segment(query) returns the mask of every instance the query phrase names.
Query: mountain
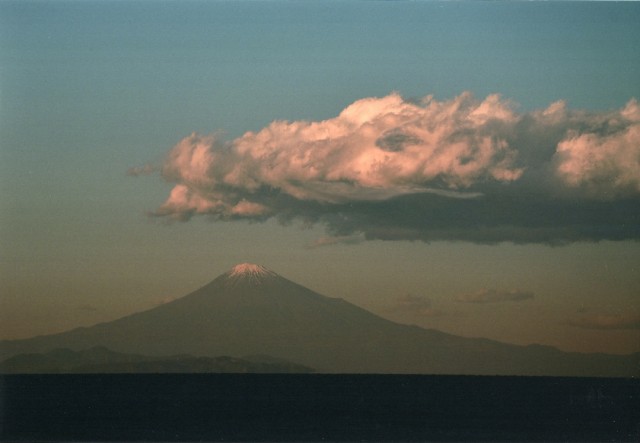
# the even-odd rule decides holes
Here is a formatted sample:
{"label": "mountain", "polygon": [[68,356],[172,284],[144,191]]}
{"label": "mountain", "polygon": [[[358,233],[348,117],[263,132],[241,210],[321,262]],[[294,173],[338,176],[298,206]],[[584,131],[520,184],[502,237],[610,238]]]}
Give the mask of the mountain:
{"label": "mountain", "polygon": [[639,376],[640,354],[626,355],[565,353],[548,346],[517,346],[484,339],[464,338],[434,330],[399,324],[382,318],[341,299],[326,297],[293,282],[261,266],[244,263],[236,266],[196,291],[172,302],[113,321],[58,334],[27,339],[0,342],[0,360],[19,354],[48,352],[59,347],[79,351],[102,345],[116,352],[154,356],[186,354],[203,357],[257,355],[266,355],[314,368],[320,372],[355,373],[405,373],[503,375],[604,376]]}
{"label": "mountain", "polygon": [[73,351],[69,349],[58,349],[42,354],[19,354],[9,358],[0,363],[0,374],[57,373],[199,373],[311,373],[313,369],[278,359],[274,359],[264,356],[259,360],[250,358],[216,357],[195,357],[187,355],[180,355],[165,357],[154,357],[113,352],[104,347],[96,347],[81,351]]}

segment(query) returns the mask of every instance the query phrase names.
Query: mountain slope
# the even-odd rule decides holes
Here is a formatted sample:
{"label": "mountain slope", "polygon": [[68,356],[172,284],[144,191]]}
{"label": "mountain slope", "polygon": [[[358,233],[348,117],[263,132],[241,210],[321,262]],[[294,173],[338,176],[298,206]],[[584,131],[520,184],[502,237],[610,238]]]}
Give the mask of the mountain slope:
{"label": "mountain slope", "polygon": [[314,368],[321,372],[495,374],[539,375],[638,376],[639,354],[625,356],[564,353],[550,347],[538,346],[524,347],[499,343],[491,340],[462,338],[436,331],[394,323],[340,299],[325,297],[257,265],[241,264],[185,297],[155,308],[110,322],[54,335],[0,343],[0,359],[24,352],[42,352],[61,347],[79,350],[101,345],[118,352],[160,356],[187,354],[198,356],[243,355],[265,354]]}

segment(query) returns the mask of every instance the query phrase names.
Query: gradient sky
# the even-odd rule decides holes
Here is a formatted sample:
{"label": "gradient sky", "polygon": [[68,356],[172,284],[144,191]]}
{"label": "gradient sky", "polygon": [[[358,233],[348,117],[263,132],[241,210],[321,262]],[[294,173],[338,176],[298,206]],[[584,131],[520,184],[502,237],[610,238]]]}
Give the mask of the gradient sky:
{"label": "gradient sky", "polygon": [[[255,262],[325,295],[342,298],[390,319],[472,337],[485,337],[519,344],[542,343],[568,350],[625,353],[640,350],[640,111],[633,99],[640,99],[640,3],[298,1],[26,1],[0,1],[0,339],[24,338],[107,321],[183,296],[240,262]],[[355,174],[380,149],[398,161],[371,174]],[[444,147],[442,157],[410,157],[411,144],[428,143]],[[397,172],[420,162],[450,165],[430,172]],[[300,170],[290,168],[293,153],[311,160]],[[242,172],[231,184],[226,177],[231,170]],[[367,132],[352,119],[368,119]],[[330,133],[319,145],[317,131]],[[451,155],[454,144],[465,152]],[[464,162],[446,163],[465,154]],[[271,160],[257,155],[267,149]]]}

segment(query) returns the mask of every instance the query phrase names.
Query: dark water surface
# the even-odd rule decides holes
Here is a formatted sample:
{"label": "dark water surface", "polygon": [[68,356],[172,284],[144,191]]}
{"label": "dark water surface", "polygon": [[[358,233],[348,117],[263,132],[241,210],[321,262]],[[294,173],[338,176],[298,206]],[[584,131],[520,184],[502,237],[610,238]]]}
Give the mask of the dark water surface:
{"label": "dark water surface", "polygon": [[166,375],[16,375],[1,377],[1,413],[0,440],[43,441],[75,440],[80,441],[230,441],[336,440],[359,441],[390,440],[509,440],[638,441],[640,436],[640,381],[631,379],[604,379],[582,378],[363,375],[334,375],[174,374]]}

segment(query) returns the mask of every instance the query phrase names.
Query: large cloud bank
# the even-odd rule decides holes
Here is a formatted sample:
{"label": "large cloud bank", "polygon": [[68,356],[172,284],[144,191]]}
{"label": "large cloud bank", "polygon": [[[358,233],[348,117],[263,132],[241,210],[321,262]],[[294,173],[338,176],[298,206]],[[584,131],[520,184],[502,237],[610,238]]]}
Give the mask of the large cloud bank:
{"label": "large cloud bank", "polygon": [[[359,234],[367,239],[456,240],[491,243],[500,241],[558,243],[587,240],[640,238],[640,107],[634,99],[620,110],[599,113],[567,109],[563,102],[552,103],[547,109],[519,114],[511,103],[494,94],[480,101],[467,92],[450,100],[439,101],[430,96],[418,101],[405,100],[398,94],[359,100],[345,108],[337,117],[322,121],[276,121],[258,132],[249,132],[231,141],[216,135],[189,135],[175,146],[158,169],[164,179],[175,184],[167,200],[152,214],[185,221],[199,214],[218,220],[264,220],[274,217],[286,222],[297,218],[307,223],[323,223],[336,239]],[[152,168],[132,168],[133,175],[151,172]]]}

